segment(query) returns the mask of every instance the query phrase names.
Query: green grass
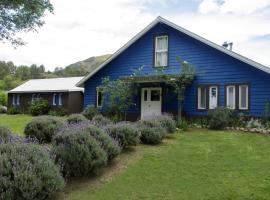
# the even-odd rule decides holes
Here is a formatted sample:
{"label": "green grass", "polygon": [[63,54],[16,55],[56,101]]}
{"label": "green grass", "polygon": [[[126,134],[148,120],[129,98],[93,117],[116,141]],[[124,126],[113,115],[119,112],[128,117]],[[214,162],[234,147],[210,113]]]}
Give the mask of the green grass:
{"label": "green grass", "polygon": [[141,156],[135,156],[127,154],[130,162],[118,172],[113,175],[103,175],[93,182],[90,178],[88,184],[86,179],[83,184],[77,182],[69,183],[64,193],[64,199],[79,200],[97,200],[102,199],[106,200],[131,199],[153,199],[157,200],[166,199],[189,200],[257,200],[270,199],[270,137],[259,135],[217,131],[201,130],[195,130],[182,134],[176,134],[174,139],[170,139],[160,146],[139,146],[137,152]]}
{"label": "green grass", "polygon": [[21,115],[0,115],[0,125],[2,125],[6,126],[11,129],[13,133],[21,135],[23,135],[24,129],[27,123],[31,121],[32,117],[28,115],[24,115],[20,114]]}

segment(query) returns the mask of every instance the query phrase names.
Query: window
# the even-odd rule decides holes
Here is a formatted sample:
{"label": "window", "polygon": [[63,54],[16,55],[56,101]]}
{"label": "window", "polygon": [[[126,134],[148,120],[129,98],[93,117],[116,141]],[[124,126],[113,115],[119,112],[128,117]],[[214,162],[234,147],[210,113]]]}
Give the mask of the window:
{"label": "window", "polygon": [[226,86],[226,106],[231,109],[248,110],[249,108],[249,85],[245,84],[233,84],[235,85],[230,85]]}
{"label": "window", "polygon": [[100,88],[97,88],[97,101],[96,105],[97,107],[101,107],[102,105],[103,97],[102,92]]}
{"label": "window", "polygon": [[160,101],[160,90],[151,90],[151,101]]}
{"label": "window", "polygon": [[12,99],[12,104],[13,106],[20,105],[20,94],[13,94]]}
{"label": "window", "polygon": [[17,105],[16,104],[16,96],[17,95],[13,94],[12,103],[13,106]]}
{"label": "window", "polygon": [[17,94],[16,104],[19,105],[20,105],[20,94]]}
{"label": "window", "polygon": [[62,93],[59,93],[58,96],[58,105],[60,105],[60,107],[63,103],[62,98]]}
{"label": "window", "polygon": [[248,96],[249,96],[248,85],[239,85],[239,109],[242,110],[248,110],[249,105],[247,104],[249,104],[248,99],[249,99]]}
{"label": "window", "polygon": [[37,100],[40,100],[41,99],[40,94],[37,94],[36,97]]}
{"label": "window", "polygon": [[56,101],[57,95],[55,92],[53,95],[53,105],[57,105]]}
{"label": "window", "polygon": [[155,67],[164,67],[168,65],[168,36],[166,35],[162,36],[159,36],[155,37]]}
{"label": "window", "polygon": [[198,109],[207,109],[207,103],[206,105],[207,99],[207,87],[200,86],[199,88],[198,86]]}
{"label": "window", "polygon": [[230,85],[226,86],[226,107],[230,109],[235,109],[236,107],[236,89],[235,85]]}

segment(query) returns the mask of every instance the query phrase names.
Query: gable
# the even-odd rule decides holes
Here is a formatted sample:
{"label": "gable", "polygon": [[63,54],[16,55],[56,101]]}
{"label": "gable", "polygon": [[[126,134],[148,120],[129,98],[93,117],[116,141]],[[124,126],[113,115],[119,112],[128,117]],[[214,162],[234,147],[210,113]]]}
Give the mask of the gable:
{"label": "gable", "polygon": [[161,17],[159,17],[151,23],[144,29],[140,32],[127,43],[117,51],[107,60],[97,68],[91,72],[84,78],[79,82],[75,85],[80,86],[81,86],[90,78],[104,67],[113,61],[119,56],[122,54],[135,43],[157,26],[162,25],[164,25],[184,35],[185,35],[194,40],[210,47],[216,51],[218,51],[231,57],[258,69],[270,74],[270,68],[267,67],[247,58],[227,49],[195,34],[169,21]]}

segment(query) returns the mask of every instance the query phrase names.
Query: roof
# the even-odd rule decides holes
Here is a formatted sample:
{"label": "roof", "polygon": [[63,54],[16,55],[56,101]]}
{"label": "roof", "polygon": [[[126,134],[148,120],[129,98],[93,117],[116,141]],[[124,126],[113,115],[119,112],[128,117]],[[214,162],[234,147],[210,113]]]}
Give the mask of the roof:
{"label": "roof", "polygon": [[79,91],[83,92],[84,90],[83,88],[79,87],[76,86],[76,82],[77,83],[84,77],[70,77],[66,78],[61,78],[41,79],[33,79],[29,80],[21,85],[9,91],[9,93],[24,93],[43,92],[68,92]]}
{"label": "roof", "polygon": [[202,37],[183,28],[159,16],[152,22],[136,35],[122,47],[118,50],[109,58],[103,63],[101,65],[91,72],[75,85],[79,86],[83,86],[84,83],[91,77],[101,69],[113,60],[120,54],[124,51],[134,43],[146,33],[156,25],[159,23],[162,23],[167,25],[191,37],[224,53],[239,60],[252,66],[265,72],[270,74],[270,68],[263,65],[243,56],[227,49]]}

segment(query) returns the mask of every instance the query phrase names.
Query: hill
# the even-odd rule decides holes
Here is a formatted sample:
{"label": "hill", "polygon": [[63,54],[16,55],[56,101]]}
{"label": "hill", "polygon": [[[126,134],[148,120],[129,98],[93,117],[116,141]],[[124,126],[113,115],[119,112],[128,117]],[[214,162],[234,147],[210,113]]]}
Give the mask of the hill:
{"label": "hill", "polygon": [[105,55],[97,56],[88,58],[88,59],[71,64],[62,69],[56,69],[55,72],[56,75],[61,76],[67,77],[68,76],[83,76],[87,74],[91,71],[98,67],[98,66],[106,60],[111,56],[111,54],[107,54]]}

